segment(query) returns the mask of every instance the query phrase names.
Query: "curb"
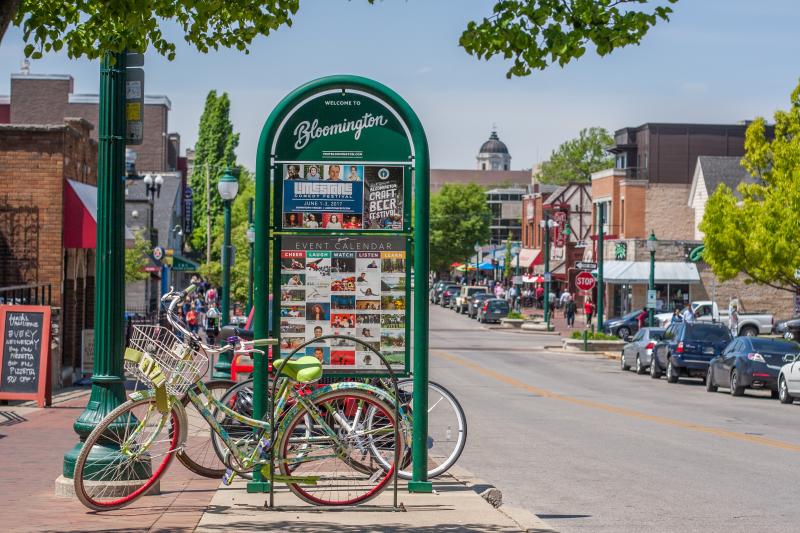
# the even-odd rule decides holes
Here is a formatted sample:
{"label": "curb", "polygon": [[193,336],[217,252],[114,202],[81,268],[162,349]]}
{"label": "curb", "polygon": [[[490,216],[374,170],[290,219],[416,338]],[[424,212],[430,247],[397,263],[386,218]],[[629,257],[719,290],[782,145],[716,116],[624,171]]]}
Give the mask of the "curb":
{"label": "curb", "polygon": [[502,500],[502,491],[493,485],[481,479],[462,467],[454,465],[446,473],[451,476],[477,493],[498,511],[513,521],[524,533],[556,533],[558,531],[530,511],[518,507],[503,505]]}

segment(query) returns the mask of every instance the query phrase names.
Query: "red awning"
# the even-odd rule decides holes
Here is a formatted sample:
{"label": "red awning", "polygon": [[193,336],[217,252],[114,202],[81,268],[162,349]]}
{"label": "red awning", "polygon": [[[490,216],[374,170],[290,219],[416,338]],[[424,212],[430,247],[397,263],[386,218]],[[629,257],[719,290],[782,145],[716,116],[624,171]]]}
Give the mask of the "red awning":
{"label": "red awning", "polygon": [[[64,199],[63,242],[65,248],[85,248],[92,249],[96,248],[97,187],[66,178]],[[134,237],[129,229],[125,226],[125,239],[131,241]]]}
{"label": "red awning", "polygon": [[65,248],[88,248],[92,249],[96,247],[96,215],[97,207],[96,203],[97,193],[96,187],[67,179],[65,187],[64,203],[63,238]]}
{"label": "red awning", "polygon": [[538,249],[526,248],[521,248],[519,256],[519,264],[521,268],[531,268],[537,264],[542,264],[542,250]]}

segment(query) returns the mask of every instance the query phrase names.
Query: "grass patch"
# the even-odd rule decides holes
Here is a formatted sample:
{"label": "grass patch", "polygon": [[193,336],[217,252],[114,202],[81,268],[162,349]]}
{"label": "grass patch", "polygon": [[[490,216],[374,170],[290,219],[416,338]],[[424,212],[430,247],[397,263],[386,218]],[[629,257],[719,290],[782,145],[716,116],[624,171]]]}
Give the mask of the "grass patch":
{"label": "grass patch", "polygon": [[507,316],[506,318],[511,319],[524,319],[525,317],[523,314],[515,311],[510,311]]}

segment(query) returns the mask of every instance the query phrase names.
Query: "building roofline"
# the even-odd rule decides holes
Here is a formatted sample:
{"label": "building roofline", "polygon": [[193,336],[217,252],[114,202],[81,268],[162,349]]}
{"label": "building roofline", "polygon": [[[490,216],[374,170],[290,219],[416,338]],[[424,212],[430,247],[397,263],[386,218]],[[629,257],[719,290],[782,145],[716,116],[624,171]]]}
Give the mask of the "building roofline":
{"label": "building roofline", "polygon": [[[99,94],[78,94],[69,94],[68,99],[68,103],[73,104],[99,104]],[[171,100],[165,95],[148,95],[146,94],[144,98],[144,105],[164,105],[169,110],[171,110]]]}
{"label": "building roofline", "polygon": [[11,79],[20,79],[61,80],[73,80],[72,76],[67,74],[33,74],[11,73]]}
{"label": "building roofline", "polygon": [[10,104],[10,96],[8,95],[0,95],[0,104]]}

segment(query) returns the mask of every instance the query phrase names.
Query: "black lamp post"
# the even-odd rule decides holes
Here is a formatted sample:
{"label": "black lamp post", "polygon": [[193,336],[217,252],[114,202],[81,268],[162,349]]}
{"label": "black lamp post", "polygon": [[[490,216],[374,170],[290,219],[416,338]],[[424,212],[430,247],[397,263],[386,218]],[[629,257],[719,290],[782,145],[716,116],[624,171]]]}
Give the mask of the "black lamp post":
{"label": "black lamp post", "polygon": [[[650,254],[650,266],[649,289],[649,293],[655,291],[654,283],[655,265],[655,255],[658,246],[658,242],[652,229],[651,233],[646,242],[648,250]],[[648,300],[648,321],[649,327],[654,327],[654,304],[652,307]]]}

